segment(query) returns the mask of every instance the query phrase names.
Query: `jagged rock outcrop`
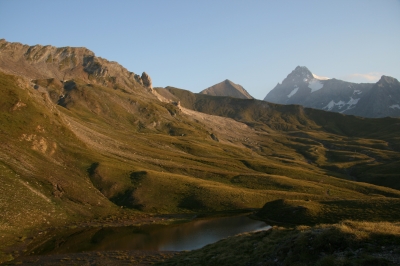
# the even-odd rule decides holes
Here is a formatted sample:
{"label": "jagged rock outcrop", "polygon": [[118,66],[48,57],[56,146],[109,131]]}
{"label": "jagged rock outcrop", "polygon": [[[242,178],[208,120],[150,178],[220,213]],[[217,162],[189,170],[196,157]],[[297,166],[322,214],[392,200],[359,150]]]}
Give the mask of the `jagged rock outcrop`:
{"label": "jagged rock outcrop", "polygon": [[236,98],[249,99],[253,99],[253,98],[241,85],[233,83],[233,82],[227,79],[225,81],[221,82],[210,87],[200,92],[202,94],[210,95],[215,96],[227,96]]}
{"label": "jagged rock outcrop", "polygon": [[380,81],[378,87],[372,83],[352,83],[336,79],[322,78],[314,74],[305,67],[297,66],[282,82],[277,84],[274,89],[270,91],[264,99],[265,101],[282,104],[297,104],[308,107],[347,114],[351,114],[366,117],[379,117],[392,116],[396,117],[400,116],[396,110],[400,110],[397,106],[400,102],[400,95],[398,95],[394,80],[399,81],[390,77],[385,77],[384,80],[391,80],[387,82]]}
{"label": "jagged rock outcrop", "polygon": [[152,89],[152,81],[149,75],[145,72],[143,72],[141,78],[142,81],[144,86],[150,89]]}

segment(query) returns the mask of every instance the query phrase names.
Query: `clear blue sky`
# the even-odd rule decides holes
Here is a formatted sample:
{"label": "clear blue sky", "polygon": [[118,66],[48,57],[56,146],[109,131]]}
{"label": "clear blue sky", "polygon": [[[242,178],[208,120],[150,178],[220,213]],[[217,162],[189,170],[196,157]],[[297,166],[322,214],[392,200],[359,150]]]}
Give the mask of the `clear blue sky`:
{"label": "clear blue sky", "polygon": [[0,37],[10,41],[33,45],[37,44],[58,46],[83,46],[93,51],[96,55],[121,64],[129,70],[139,74],[145,70],[152,77],[154,86],[173,86],[196,92],[227,79],[241,85],[255,98],[262,99],[298,65],[308,67],[314,74],[356,82],[376,82],[382,74],[400,79],[400,0],[334,0],[330,1],[270,0],[211,0],[144,0],[140,1],[124,0],[117,1],[37,0],[0,0]]}

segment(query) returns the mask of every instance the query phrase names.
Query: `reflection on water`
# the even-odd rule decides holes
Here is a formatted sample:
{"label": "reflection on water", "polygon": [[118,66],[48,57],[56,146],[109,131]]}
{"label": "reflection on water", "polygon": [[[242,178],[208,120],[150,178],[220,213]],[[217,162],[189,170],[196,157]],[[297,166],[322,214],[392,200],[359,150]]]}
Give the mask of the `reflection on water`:
{"label": "reflection on water", "polygon": [[203,219],[181,224],[171,225],[151,225],[122,227],[94,228],[78,231],[64,235],[50,241],[40,248],[35,251],[36,254],[57,253],[63,253],[87,251],[124,250],[147,250],[170,251],[177,251],[197,249],[226,237],[235,235],[240,233],[261,230],[265,230],[269,228],[264,222],[253,220],[245,216],[237,216],[208,219]]}
{"label": "reflection on water", "polygon": [[204,220],[200,220],[178,226],[171,227],[168,231],[168,241],[158,246],[158,250],[166,251],[171,250],[176,251],[198,249],[208,244],[213,243],[221,239],[241,233],[246,232],[268,229],[269,227],[263,222],[250,219],[245,216],[238,216],[236,217],[228,217]]}

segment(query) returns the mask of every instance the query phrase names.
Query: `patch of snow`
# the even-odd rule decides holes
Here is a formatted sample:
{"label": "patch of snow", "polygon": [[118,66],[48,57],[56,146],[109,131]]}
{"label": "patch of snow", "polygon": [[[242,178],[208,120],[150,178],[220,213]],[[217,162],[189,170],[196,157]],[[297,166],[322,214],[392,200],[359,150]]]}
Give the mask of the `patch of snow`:
{"label": "patch of snow", "polygon": [[[343,101],[339,101],[337,104],[335,101],[331,100],[326,106],[321,109],[325,110],[330,111],[336,106],[338,106],[339,109],[344,108],[342,107],[346,105],[347,104]],[[360,99],[356,99],[358,103],[358,101]]]}
{"label": "patch of snow", "polygon": [[287,95],[288,98],[292,97],[295,93],[296,94],[299,88],[296,86],[291,92],[289,95]]}
{"label": "patch of snow", "polygon": [[308,86],[311,90],[311,94],[312,93],[321,89],[322,87],[323,89],[323,85],[319,80],[315,79],[311,79]]}
{"label": "patch of snow", "polygon": [[362,91],[360,90],[354,90],[353,94],[357,94],[358,95],[362,93]]}
{"label": "patch of snow", "polygon": [[361,98],[353,99],[351,96],[350,99],[347,103],[347,105],[348,105],[346,109],[340,112],[342,113],[355,107],[355,106],[358,102],[360,99]]}
{"label": "patch of snow", "polygon": [[[361,98],[357,98],[353,99],[351,96],[350,99],[347,103],[343,101],[340,101],[336,103],[334,100],[331,100],[326,106],[321,109],[325,110],[330,111],[335,107],[337,106],[340,110],[341,109],[346,106],[347,108],[339,112],[342,113],[346,111],[355,107],[360,99]],[[399,108],[400,110],[400,107]]]}
{"label": "patch of snow", "polygon": [[347,104],[351,106],[352,105],[356,105],[360,99],[361,98],[353,99],[351,96],[350,99],[348,103]]}
{"label": "patch of snow", "polygon": [[332,110],[335,105],[335,103],[332,99],[323,109],[328,110],[328,111]]}
{"label": "patch of snow", "polygon": [[395,104],[388,107],[394,109],[396,109],[394,108],[400,109],[400,105],[399,104]]}
{"label": "patch of snow", "polygon": [[303,81],[306,82],[309,80],[306,78],[304,78]]}
{"label": "patch of snow", "polygon": [[314,79],[323,80],[327,80],[331,79],[331,78],[319,76],[313,73],[312,74],[314,78]]}
{"label": "patch of snow", "polygon": [[337,103],[335,104],[338,105],[339,109],[341,109],[346,103],[344,101],[340,101]]}

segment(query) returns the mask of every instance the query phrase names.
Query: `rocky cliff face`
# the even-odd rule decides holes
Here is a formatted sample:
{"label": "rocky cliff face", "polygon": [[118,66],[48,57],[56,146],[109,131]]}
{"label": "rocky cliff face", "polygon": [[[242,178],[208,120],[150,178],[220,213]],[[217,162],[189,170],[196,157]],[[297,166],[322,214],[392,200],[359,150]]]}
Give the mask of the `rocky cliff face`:
{"label": "rocky cliff face", "polygon": [[227,96],[236,98],[247,99],[253,99],[253,98],[241,85],[233,83],[233,82],[228,79],[224,81],[214,85],[200,92],[202,94],[204,94],[214,96]]}
{"label": "rocky cliff face", "polygon": [[377,84],[367,83],[357,84],[336,79],[322,78],[313,74],[305,67],[297,66],[282,82],[277,84],[275,88],[268,93],[264,100],[275,103],[286,104],[299,104],[308,107],[347,114],[351,114],[366,117],[372,117],[399,116],[397,105],[400,101],[400,96],[398,95],[397,80],[393,78],[389,77],[382,78]]}
{"label": "rocky cliff face", "polygon": [[144,87],[152,89],[151,80],[148,74],[144,73],[141,76],[129,71],[119,64],[96,56],[93,52],[83,47],[64,47],[58,48],[50,45],[45,46],[39,45],[31,46],[18,43],[11,43],[1,38],[0,43],[0,70],[6,73],[22,76],[33,79],[55,79],[62,82],[72,78],[84,80],[88,83],[92,83],[100,85],[137,93]]}

